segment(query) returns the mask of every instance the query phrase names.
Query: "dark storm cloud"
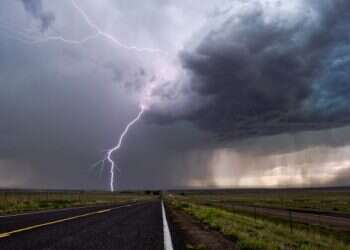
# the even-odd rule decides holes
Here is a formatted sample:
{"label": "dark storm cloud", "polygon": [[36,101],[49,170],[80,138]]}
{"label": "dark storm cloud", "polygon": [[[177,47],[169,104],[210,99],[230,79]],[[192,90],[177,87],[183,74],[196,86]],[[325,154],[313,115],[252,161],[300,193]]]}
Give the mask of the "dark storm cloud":
{"label": "dark storm cloud", "polygon": [[42,32],[45,32],[54,21],[55,20],[55,16],[50,12],[46,11],[43,9],[43,5],[41,0],[20,0],[23,4],[25,10],[29,12],[32,16],[40,21],[41,29]]}
{"label": "dark storm cloud", "polygon": [[350,126],[346,126],[344,127],[313,131],[307,131],[294,134],[285,134],[270,136],[265,136],[256,138],[254,137],[244,140],[238,140],[231,143],[237,152],[244,154],[256,155],[263,156],[277,154],[286,154],[305,150],[309,148],[320,147],[320,146],[330,148],[341,148],[347,146],[350,141]]}
{"label": "dark storm cloud", "polygon": [[[0,32],[0,64],[1,72],[0,83],[1,87],[0,96],[0,116],[3,120],[0,124],[0,187],[71,188],[106,188],[106,179],[98,179],[95,174],[100,172],[91,166],[103,157],[104,149],[115,143],[116,138],[124,127],[127,120],[131,119],[133,109],[129,107],[129,101],[116,91],[115,85],[105,79],[109,72],[86,59],[90,54],[81,49],[77,49],[53,44],[45,44],[45,46],[31,46],[13,41],[2,37]],[[104,52],[99,50],[101,56]],[[57,51],[57,47],[62,49]]]}
{"label": "dark storm cloud", "polygon": [[[350,72],[350,38],[348,30],[350,23],[350,1],[338,0],[334,1],[305,1],[296,18],[268,13],[261,4],[251,5],[249,10],[240,14],[235,12],[219,27],[214,28],[205,35],[201,39],[193,49],[185,50],[181,55],[182,64],[190,75],[192,91],[209,100],[204,106],[187,117],[200,127],[216,133],[226,138],[257,136],[309,130],[315,130],[349,124]],[[274,6],[277,13],[284,2]]]}
{"label": "dark storm cloud", "polygon": [[[251,11],[241,10],[231,13],[237,6],[216,12],[208,18],[206,13],[221,5],[221,1],[144,1],[141,7],[138,1],[77,1],[94,22],[127,45],[158,48],[168,52],[169,58],[157,54],[137,53],[122,49],[105,39],[92,40],[80,45],[67,44],[54,39],[45,42],[46,37],[61,35],[67,39],[81,39],[95,32],[69,1],[5,0],[0,2],[0,176],[0,187],[107,189],[109,185],[109,167],[93,166],[94,162],[102,160],[107,149],[115,145],[126,124],[136,116],[146,87],[154,84],[158,86],[153,91],[155,103],[129,132],[121,149],[113,155],[121,172],[116,173],[116,188],[170,188],[188,186],[222,185],[218,177],[232,178],[232,183],[240,177],[268,171],[276,165],[290,164],[291,168],[302,169],[304,162],[318,166],[328,160],[328,149],[315,152],[306,149],[326,145],[333,155],[330,161],[339,160],[336,150],[350,143],[350,127],[324,131],[303,132],[296,135],[279,135],[230,141],[233,146],[228,149],[209,132],[233,137],[271,134],[342,125],[341,114],[347,117],[349,67],[347,25],[347,5],[345,1],[280,1],[282,5],[298,2],[302,3],[299,16],[290,22],[288,15],[277,18],[263,12],[259,2],[277,2],[277,0],[226,1],[232,3],[248,3]],[[180,70],[178,58],[186,70],[184,78],[174,82],[173,71]],[[219,25],[210,25],[221,16],[229,17]],[[272,155],[290,152],[294,154],[276,159]],[[26,41],[44,41],[34,44],[23,42],[23,37]],[[187,48],[179,58],[178,53],[181,48]],[[28,22],[28,14],[35,22]],[[310,11],[316,20],[309,18]]]}
{"label": "dark storm cloud", "polygon": [[[107,163],[103,170],[100,165],[93,167],[94,163],[104,158],[107,149],[115,145],[127,123],[132,120],[138,111],[140,89],[145,84],[157,80],[151,66],[155,56],[147,53],[141,54],[122,49],[103,39],[92,40],[80,46],[62,43],[62,41],[51,41],[34,44],[23,43],[21,39],[11,40],[25,36],[37,41],[44,37],[28,21],[28,15],[42,25],[42,31],[47,30],[45,37],[59,34],[68,39],[82,39],[92,32],[82,16],[75,10],[70,1],[17,1],[7,0],[0,3],[0,16],[10,25],[13,32],[9,35],[2,27],[0,21],[0,116],[3,120],[0,124],[0,187],[73,188],[107,189],[109,185],[109,169]],[[153,187],[158,188],[168,185],[172,177],[171,185],[185,185],[190,177],[199,173],[204,179],[208,172],[202,169],[190,169],[190,164],[183,159],[179,170],[177,161],[197,144],[203,144],[199,132],[191,126],[179,126],[174,122],[171,133],[166,126],[159,132],[159,125],[150,124],[152,132],[142,125],[146,124],[145,119],[131,129],[124,141],[125,145],[122,150],[113,156],[122,172],[117,174],[117,188]],[[177,40],[173,36],[181,36],[181,32],[174,32],[173,26],[167,22],[169,14],[174,11],[174,24],[179,10],[158,4],[154,1],[150,1],[143,7],[136,2],[108,1],[98,4],[94,1],[79,1],[82,7],[102,29],[129,45],[153,47],[161,47],[169,41]],[[48,10],[54,10],[55,18],[55,30],[49,28],[54,19]],[[170,167],[175,175],[167,177]],[[187,15],[186,20],[192,19],[194,15]],[[176,30],[182,31],[182,23]],[[204,159],[199,165],[205,165]],[[120,11],[121,4],[125,7]],[[185,135],[187,140],[181,139]]]}

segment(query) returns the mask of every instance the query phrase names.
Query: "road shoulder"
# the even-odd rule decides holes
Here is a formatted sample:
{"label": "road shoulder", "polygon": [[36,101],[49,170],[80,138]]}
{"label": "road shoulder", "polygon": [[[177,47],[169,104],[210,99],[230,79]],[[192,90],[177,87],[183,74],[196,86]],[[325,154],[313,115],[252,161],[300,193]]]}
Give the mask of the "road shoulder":
{"label": "road shoulder", "polygon": [[166,208],[169,224],[170,222],[170,230],[172,234],[173,238],[174,249],[201,249],[212,250],[223,249],[228,250],[235,249],[235,245],[233,241],[231,241],[226,238],[221,234],[215,230],[211,230],[208,226],[204,225],[197,221],[189,215],[179,210],[168,205]]}

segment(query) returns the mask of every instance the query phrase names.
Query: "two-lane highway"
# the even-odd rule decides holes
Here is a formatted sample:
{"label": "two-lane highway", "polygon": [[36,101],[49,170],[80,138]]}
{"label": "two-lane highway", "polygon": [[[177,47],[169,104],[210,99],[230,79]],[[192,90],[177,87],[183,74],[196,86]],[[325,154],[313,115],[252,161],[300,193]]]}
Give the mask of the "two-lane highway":
{"label": "two-lane highway", "polygon": [[10,216],[0,217],[0,249],[12,249],[16,250],[31,249],[39,250],[42,249],[91,249],[95,250],[100,249],[150,249],[155,250],[160,249],[164,249],[164,227],[161,201],[151,201],[153,202],[138,203],[115,206],[104,206],[35,213],[15,216]]}

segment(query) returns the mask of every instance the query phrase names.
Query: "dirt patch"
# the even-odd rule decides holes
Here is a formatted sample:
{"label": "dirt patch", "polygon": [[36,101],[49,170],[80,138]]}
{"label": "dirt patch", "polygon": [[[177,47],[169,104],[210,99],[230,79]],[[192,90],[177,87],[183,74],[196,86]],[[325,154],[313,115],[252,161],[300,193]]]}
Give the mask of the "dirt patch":
{"label": "dirt patch", "polygon": [[189,215],[177,209],[167,206],[167,212],[170,222],[174,225],[173,230],[177,230],[176,234],[180,239],[173,239],[176,241],[174,245],[178,244],[178,248],[174,247],[176,249],[187,249],[210,250],[232,250],[236,248],[234,242],[227,239],[220,233],[199,222],[193,218]]}

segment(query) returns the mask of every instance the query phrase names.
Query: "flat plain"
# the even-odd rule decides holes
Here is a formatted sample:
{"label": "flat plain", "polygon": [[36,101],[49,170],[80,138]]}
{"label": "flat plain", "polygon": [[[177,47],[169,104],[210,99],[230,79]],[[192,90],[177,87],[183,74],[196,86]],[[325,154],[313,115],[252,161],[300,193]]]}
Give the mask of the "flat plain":
{"label": "flat plain", "polygon": [[149,199],[153,197],[150,193],[142,192],[114,192],[116,193],[97,191],[80,191],[74,190],[70,191],[26,190],[0,190],[0,215],[9,214],[21,213],[33,211],[44,210],[57,209],[73,207],[86,206],[111,203],[112,204],[121,204],[126,202],[130,202]]}
{"label": "flat plain", "polygon": [[235,249],[350,249],[350,188],[309,188],[307,189],[246,189],[224,190],[191,190],[170,192],[167,197],[167,201],[173,209],[189,215],[203,226],[220,233],[235,243]]}

